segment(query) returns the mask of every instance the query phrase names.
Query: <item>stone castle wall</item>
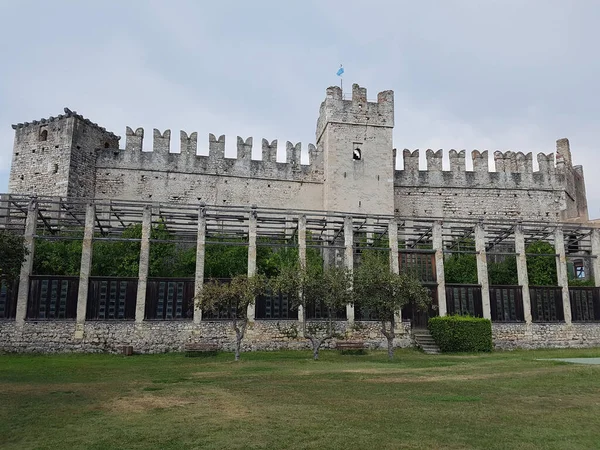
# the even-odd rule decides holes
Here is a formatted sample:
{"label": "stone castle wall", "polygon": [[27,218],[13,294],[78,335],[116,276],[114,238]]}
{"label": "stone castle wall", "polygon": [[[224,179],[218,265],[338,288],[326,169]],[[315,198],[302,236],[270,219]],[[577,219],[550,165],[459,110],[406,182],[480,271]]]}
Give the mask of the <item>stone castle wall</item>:
{"label": "stone castle wall", "polygon": [[198,134],[180,131],[181,153],[170,153],[171,131],[153,130],[153,151],[143,152],[144,130],[127,127],[125,148],[119,149],[120,138],[65,107],[65,115],[12,126],[16,129],[9,189],[10,193],[185,203],[203,202],[214,205],[247,205],[371,214],[396,214],[402,217],[491,217],[549,221],[579,220],[584,223],[588,218],[583,168],[573,165],[568,139],[557,140],[556,154],[537,154],[539,170],[534,173],[532,153],[494,152],[494,171],[488,165],[488,152],[472,151],[473,171],[466,171],[464,151],[450,151],[450,171],[442,170],[442,151],[427,150],[427,168],[419,168],[419,152],[403,150],[404,170],[395,170],[396,154],[393,148],[394,103],[392,90],[379,93],[376,101],[367,101],[367,90],[354,84],[351,100],[346,100],[338,87],[330,87],[320,109],[316,133],[316,146],[308,144],[309,164],[301,164],[301,144],[286,143],[286,162],[276,162],[277,141],[262,140],[262,160],[252,160],[253,139],[237,137],[237,158],[225,158],[225,136],[208,135],[208,156],[198,155]]}
{"label": "stone castle wall", "polygon": [[114,149],[100,150],[96,161],[95,190],[97,198],[133,199],[185,203],[192,203],[200,201],[210,204],[259,205],[267,207],[285,207],[293,199],[294,208],[314,209],[322,204],[322,168],[313,145],[308,146],[310,162],[307,166],[300,163],[301,144],[286,143],[286,163],[276,162],[278,141],[262,141],[262,160],[251,160],[253,139],[237,138],[237,158],[224,157],[225,135],[216,139],[214,135],[209,135],[209,156],[197,155],[197,133],[193,133],[188,137],[187,133],[181,132],[181,153],[170,153],[170,130],[161,133],[154,129],[153,152],[142,152],[144,130],[140,128],[134,132],[128,127],[126,148],[122,150]]}
{"label": "stone castle wall", "polygon": [[[530,220],[554,222],[576,217],[587,216],[587,208],[578,211],[578,205],[585,205],[585,189],[580,165],[574,168],[570,165],[570,151],[567,143],[562,149],[569,157],[568,165],[561,159],[559,164],[554,164],[554,154],[537,154],[539,170],[533,172],[532,153],[494,152],[495,171],[490,171],[488,165],[488,152],[472,151],[473,171],[466,171],[465,151],[449,150],[450,171],[442,170],[443,151],[426,150],[427,165],[426,170],[419,170],[419,150],[403,152],[404,170],[396,171],[395,178],[396,213],[404,217],[418,216],[427,217],[462,217],[469,216],[493,218],[519,218]],[[557,151],[558,158],[563,156]]]}

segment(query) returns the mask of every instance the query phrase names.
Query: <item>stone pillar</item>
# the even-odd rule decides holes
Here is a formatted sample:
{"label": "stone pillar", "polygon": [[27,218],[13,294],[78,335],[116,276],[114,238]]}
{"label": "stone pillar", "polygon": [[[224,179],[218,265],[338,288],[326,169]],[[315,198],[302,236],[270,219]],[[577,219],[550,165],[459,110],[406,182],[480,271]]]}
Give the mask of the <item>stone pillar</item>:
{"label": "stone pillar", "polygon": [[198,219],[197,242],[196,257],[195,280],[194,298],[195,296],[194,307],[194,316],[193,314],[194,323],[200,323],[202,319],[202,311],[199,307],[199,297],[203,288],[204,280],[205,255],[206,241],[206,215],[204,205],[199,208]]}
{"label": "stone pillar", "polygon": [[442,221],[438,220],[433,222],[432,233],[433,248],[435,251],[435,265],[437,285],[438,309],[439,316],[445,316],[447,313],[447,307],[445,287],[445,280],[444,263]]}
{"label": "stone pillar", "polygon": [[594,284],[596,287],[600,287],[600,229],[593,229],[591,235],[591,250],[592,256],[591,260],[592,264],[592,272],[594,279]]}
{"label": "stone pillar", "polygon": [[[344,231],[345,247],[344,262],[345,268],[351,272],[353,271],[354,265],[353,250],[354,252],[353,239],[353,224],[352,217],[346,216],[344,219]],[[346,308],[348,325],[352,325],[355,320],[355,313],[353,304],[347,304]]]}
{"label": "stone pillar", "polygon": [[366,241],[367,245],[372,245],[374,241],[374,233],[373,218],[370,216],[365,219],[366,225]]}
{"label": "stone pillar", "polygon": [[17,297],[16,314],[16,321],[17,325],[23,325],[26,319],[29,290],[29,282],[33,267],[33,263],[35,247],[35,237],[37,222],[38,207],[36,199],[32,199],[28,205],[24,236],[24,245],[28,252],[21,267]]}
{"label": "stone pillar", "polygon": [[398,238],[398,227],[396,219],[390,219],[388,226],[388,233],[390,252],[390,269],[392,273],[399,274],[399,261]]}
{"label": "stone pillar", "polygon": [[[257,233],[257,218],[256,205],[253,205],[249,216],[248,253],[248,268],[247,275],[249,278],[255,276],[257,271],[257,249],[256,245]],[[255,304],[248,305],[247,314],[249,321],[254,321],[255,317]]]}
{"label": "stone pillar", "polygon": [[483,317],[491,320],[491,314],[488,276],[486,247],[484,227],[482,223],[477,223],[475,227],[475,245],[477,253],[476,257],[478,281],[481,286],[482,307],[483,311]]}
{"label": "stone pillar", "polygon": [[[306,269],[307,258],[306,251],[306,215],[300,215],[298,219],[298,241],[299,259],[299,263],[301,270]],[[300,323],[300,330],[304,330],[302,326],[304,321],[304,308],[301,304],[298,307],[298,320]]]}
{"label": "stone pillar", "polygon": [[[399,261],[398,238],[398,227],[396,219],[390,219],[388,226],[388,234],[390,253],[390,270],[392,273],[399,274]],[[395,316],[394,318],[396,326],[396,331],[403,330],[401,326],[402,322],[402,310],[395,311]]]}
{"label": "stone pillar", "polygon": [[150,240],[152,225],[152,211],[150,206],[146,206],[143,211],[142,230],[139,264],[138,285],[136,303],[136,310],[135,319],[137,323],[143,322],[145,317],[145,309],[147,282],[149,269],[149,262]]}
{"label": "stone pillar", "polygon": [[515,229],[515,249],[517,261],[517,270],[518,282],[522,289],[522,298],[525,322],[529,325],[532,321],[531,306],[527,265],[525,243],[524,235],[522,225],[517,225]]}
{"label": "stone pillar", "polygon": [[555,237],[554,241],[555,245],[555,251],[558,256],[556,260],[557,274],[558,285],[562,288],[562,294],[564,318],[566,324],[571,324],[572,320],[568,282],[568,277],[566,255],[563,232],[562,227],[557,227],[555,231]]}
{"label": "stone pillar", "polygon": [[93,253],[93,239],[95,216],[96,209],[94,203],[89,203],[86,208],[85,226],[82,244],[82,250],[80,268],[80,275],[78,291],[75,338],[79,340],[83,338],[86,315],[89,286],[89,279],[91,272]]}

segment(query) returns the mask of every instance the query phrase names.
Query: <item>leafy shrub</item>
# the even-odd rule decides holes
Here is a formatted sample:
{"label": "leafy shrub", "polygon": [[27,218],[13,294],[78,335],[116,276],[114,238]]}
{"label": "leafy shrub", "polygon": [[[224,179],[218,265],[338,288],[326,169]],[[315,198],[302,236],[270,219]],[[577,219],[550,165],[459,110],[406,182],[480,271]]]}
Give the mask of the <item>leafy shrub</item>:
{"label": "leafy shrub", "polygon": [[[553,245],[543,241],[535,241],[526,247],[527,259],[527,266],[529,282],[530,286],[557,286],[556,258],[554,255],[556,251]],[[549,255],[547,256],[532,256],[537,254],[540,255]]]}
{"label": "leafy shrub", "polygon": [[428,326],[432,336],[442,352],[488,352],[492,350],[492,334],[491,321],[487,319],[464,316],[450,315],[452,316],[434,317],[430,318]]}

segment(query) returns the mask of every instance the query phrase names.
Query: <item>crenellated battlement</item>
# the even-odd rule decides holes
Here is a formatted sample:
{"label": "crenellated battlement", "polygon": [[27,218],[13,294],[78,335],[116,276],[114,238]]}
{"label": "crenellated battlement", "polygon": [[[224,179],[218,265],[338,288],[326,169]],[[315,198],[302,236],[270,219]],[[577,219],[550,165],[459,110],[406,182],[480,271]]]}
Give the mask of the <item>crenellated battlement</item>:
{"label": "crenellated battlement", "polygon": [[494,151],[494,171],[489,165],[488,150],[481,152],[475,149],[471,153],[473,169],[467,172],[465,158],[467,150],[459,150],[452,149],[448,152],[450,171],[443,170],[443,161],[444,151],[440,149],[436,151],[430,149],[426,149],[426,165],[422,168],[419,161],[420,149],[413,150],[403,149],[403,157],[404,169],[396,172],[437,172],[460,173],[464,172],[483,173],[518,173],[522,174],[539,173],[549,174],[560,172],[566,164],[555,163],[555,153],[544,154],[540,152],[537,156],[539,170],[534,172],[532,153],[515,152],[509,151],[504,152]]}
{"label": "crenellated battlement", "polygon": [[30,122],[18,123],[12,125],[13,130],[19,130],[24,128],[44,126],[45,125],[68,118],[74,118],[95,129],[104,134],[109,138],[119,140],[120,137],[102,127],[96,123],[93,122],[89,119],[66,107],[63,109],[64,113],[57,116],[51,116],[47,118],[44,118]]}
{"label": "crenellated battlement", "polygon": [[[342,92],[341,86],[329,87],[321,104],[316,129],[316,145],[261,138],[209,134],[199,137],[196,131],[179,131],[179,152],[173,152],[170,129],[152,129],[151,142],[145,142],[145,129],[126,127],[124,145],[117,136],[68,108],[61,115],[14,125],[15,137],[9,187],[12,193],[79,197],[161,201],[174,203],[201,202],[211,205],[258,205],[268,207],[286,207],[365,214],[396,214],[403,217],[516,217],[546,221],[561,220],[587,220],[587,204],[582,166],[574,166],[568,139],[558,139],[555,153],[533,154],[529,152],[450,149],[447,156],[437,149],[395,151],[393,140],[394,116],[394,93],[390,90],[380,92],[370,101],[365,88],[353,83],[351,93]],[[394,170],[398,157],[403,159],[404,170]]]}
{"label": "crenellated battlement", "polygon": [[270,141],[262,138],[262,160],[252,159],[253,137],[243,138],[237,135],[237,152],[235,158],[225,157],[225,134],[217,138],[213,133],[208,134],[208,155],[198,155],[198,133],[194,132],[188,135],[187,131],[180,130],[180,153],[171,152],[171,130],[160,131],[154,128],[152,151],[143,151],[144,139],[144,128],[137,128],[134,132],[131,127],[126,127],[126,142],[125,149],[98,149],[97,168],[124,168],[130,170],[149,170],[206,174],[226,174],[231,176],[272,178],[290,180],[322,181],[322,160],[313,144],[308,145],[309,164],[301,164],[302,147],[301,143],[286,142],[285,150],[286,162],[277,162],[278,140]]}
{"label": "crenellated battlement", "polygon": [[379,92],[377,98],[377,102],[368,101],[367,96],[367,89],[356,84],[352,84],[352,100],[344,100],[342,89],[337,86],[327,87],[325,100],[321,104],[319,118],[317,122],[316,138],[318,144],[326,127],[329,124],[363,125],[394,128],[394,93],[390,90]]}

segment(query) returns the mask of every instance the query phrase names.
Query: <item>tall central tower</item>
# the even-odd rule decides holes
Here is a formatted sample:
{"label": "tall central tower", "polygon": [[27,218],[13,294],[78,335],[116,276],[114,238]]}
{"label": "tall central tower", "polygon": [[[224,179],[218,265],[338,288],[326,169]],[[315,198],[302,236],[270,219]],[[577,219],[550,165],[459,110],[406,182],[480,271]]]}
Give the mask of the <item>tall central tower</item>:
{"label": "tall central tower", "polygon": [[327,97],[321,105],[316,134],[317,150],[323,155],[324,175],[323,208],[328,211],[336,211],[371,214],[394,214],[394,176],[395,164],[392,145],[392,135],[394,123],[394,110],[393,91],[379,92],[377,102],[368,102],[366,89],[354,84],[352,88],[352,100],[344,100],[340,87],[331,87],[327,89]]}

